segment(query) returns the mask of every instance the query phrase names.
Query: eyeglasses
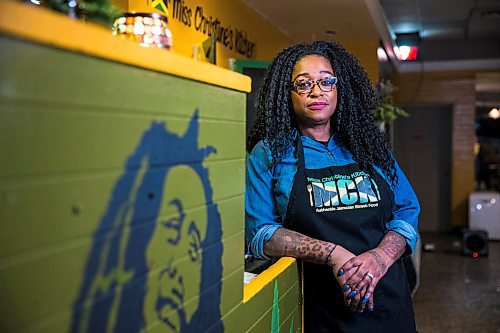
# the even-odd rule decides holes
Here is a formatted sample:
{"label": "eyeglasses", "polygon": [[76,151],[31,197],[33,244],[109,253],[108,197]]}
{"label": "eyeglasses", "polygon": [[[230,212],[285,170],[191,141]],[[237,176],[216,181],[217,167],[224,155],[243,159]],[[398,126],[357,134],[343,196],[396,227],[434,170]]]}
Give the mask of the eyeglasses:
{"label": "eyeglasses", "polygon": [[292,90],[300,94],[308,94],[314,89],[314,85],[318,85],[319,89],[324,92],[328,92],[332,91],[337,82],[337,77],[331,77],[327,78],[323,78],[315,81],[311,80],[298,80],[292,83]]}

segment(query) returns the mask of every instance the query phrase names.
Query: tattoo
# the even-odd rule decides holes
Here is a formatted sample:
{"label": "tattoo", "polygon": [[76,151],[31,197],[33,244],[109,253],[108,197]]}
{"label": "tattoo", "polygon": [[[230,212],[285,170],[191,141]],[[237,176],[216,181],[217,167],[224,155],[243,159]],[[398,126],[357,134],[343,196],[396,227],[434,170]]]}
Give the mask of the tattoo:
{"label": "tattoo", "polygon": [[264,251],[268,256],[275,257],[289,256],[315,263],[326,264],[336,245],[329,242],[319,240],[309,237],[288,229],[280,228],[275,233],[264,245]]}
{"label": "tattoo", "polygon": [[387,266],[385,262],[381,256],[376,252],[373,250],[369,250],[368,253],[370,253],[374,258],[378,264],[382,271],[382,272],[386,272],[387,268]]}
{"label": "tattoo", "polygon": [[404,237],[397,233],[390,230],[383,238],[379,246],[384,252],[391,260],[396,261],[403,254],[405,250],[406,244]]}
{"label": "tattoo", "polygon": [[[335,244],[332,249],[331,249],[324,262],[325,265],[328,265],[329,261],[330,258],[333,252],[337,246],[337,244]],[[335,266],[334,264],[332,267]]]}

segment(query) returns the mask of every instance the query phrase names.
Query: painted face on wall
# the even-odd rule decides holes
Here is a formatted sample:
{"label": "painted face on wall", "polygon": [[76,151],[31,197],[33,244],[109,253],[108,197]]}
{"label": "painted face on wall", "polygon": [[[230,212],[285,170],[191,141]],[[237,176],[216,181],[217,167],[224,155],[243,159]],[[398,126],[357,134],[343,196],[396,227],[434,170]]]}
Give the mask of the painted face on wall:
{"label": "painted face on wall", "polygon": [[293,88],[291,94],[294,111],[300,127],[314,127],[320,125],[328,125],[337,105],[337,95],[336,78],[330,62],[322,56],[314,55],[308,55],[299,60],[294,67],[291,79]]}
{"label": "painted face on wall", "polygon": [[209,326],[218,332],[225,331],[220,312],[223,249],[221,219],[217,204],[213,200],[213,192],[208,171],[202,164],[208,156],[217,152],[214,146],[199,146],[199,110],[195,110],[184,135],[169,132],[164,123],[154,121],[144,132],[133,152],[127,158],[123,173],[116,182],[111,194],[108,205],[94,233],[79,291],[75,297],[70,331],[76,333],[88,333],[109,331],[137,333],[148,331],[195,333],[202,332]]}
{"label": "painted face on wall", "polygon": [[199,305],[199,296],[201,279],[202,259],[202,244],[207,228],[207,216],[204,187],[197,173],[188,166],[177,166],[170,170],[165,181],[161,206],[156,222],[155,232],[147,250],[147,255],[149,274],[144,314],[149,317],[157,318],[146,318],[146,323],[151,323],[159,321],[168,326],[167,331],[180,332],[191,320]]}

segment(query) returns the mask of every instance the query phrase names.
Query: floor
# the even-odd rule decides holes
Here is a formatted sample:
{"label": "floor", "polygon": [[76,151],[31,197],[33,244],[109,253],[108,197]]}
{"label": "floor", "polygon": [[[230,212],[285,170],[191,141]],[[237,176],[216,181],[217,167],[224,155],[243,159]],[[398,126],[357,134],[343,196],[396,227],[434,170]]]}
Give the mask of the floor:
{"label": "floor", "polygon": [[461,255],[461,235],[423,233],[421,236],[423,245],[427,245],[428,251],[422,251],[420,277],[420,283],[414,298],[414,304],[418,333],[471,333],[500,333],[500,241],[488,242],[489,255],[485,257],[472,258]]}

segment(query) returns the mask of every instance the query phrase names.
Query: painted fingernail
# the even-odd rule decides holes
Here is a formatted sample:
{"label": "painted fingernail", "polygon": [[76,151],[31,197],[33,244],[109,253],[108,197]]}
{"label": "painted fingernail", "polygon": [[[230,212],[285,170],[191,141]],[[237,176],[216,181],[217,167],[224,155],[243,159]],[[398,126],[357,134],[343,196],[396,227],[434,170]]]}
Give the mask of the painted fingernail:
{"label": "painted fingernail", "polygon": [[368,302],[369,298],[368,296],[367,296],[363,299],[362,304],[366,304]]}
{"label": "painted fingernail", "polygon": [[354,290],[352,291],[348,294],[347,298],[352,298],[358,293]]}
{"label": "painted fingernail", "polygon": [[369,311],[373,312],[374,311],[374,307],[372,306],[370,306],[369,309]]}
{"label": "painted fingernail", "polygon": [[338,277],[342,276],[344,273],[345,272],[341,269],[340,269],[337,274]]}
{"label": "painted fingernail", "polygon": [[343,292],[348,291],[346,290],[350,289],[350,286],[349,285],[345,285],[342,289]]}

